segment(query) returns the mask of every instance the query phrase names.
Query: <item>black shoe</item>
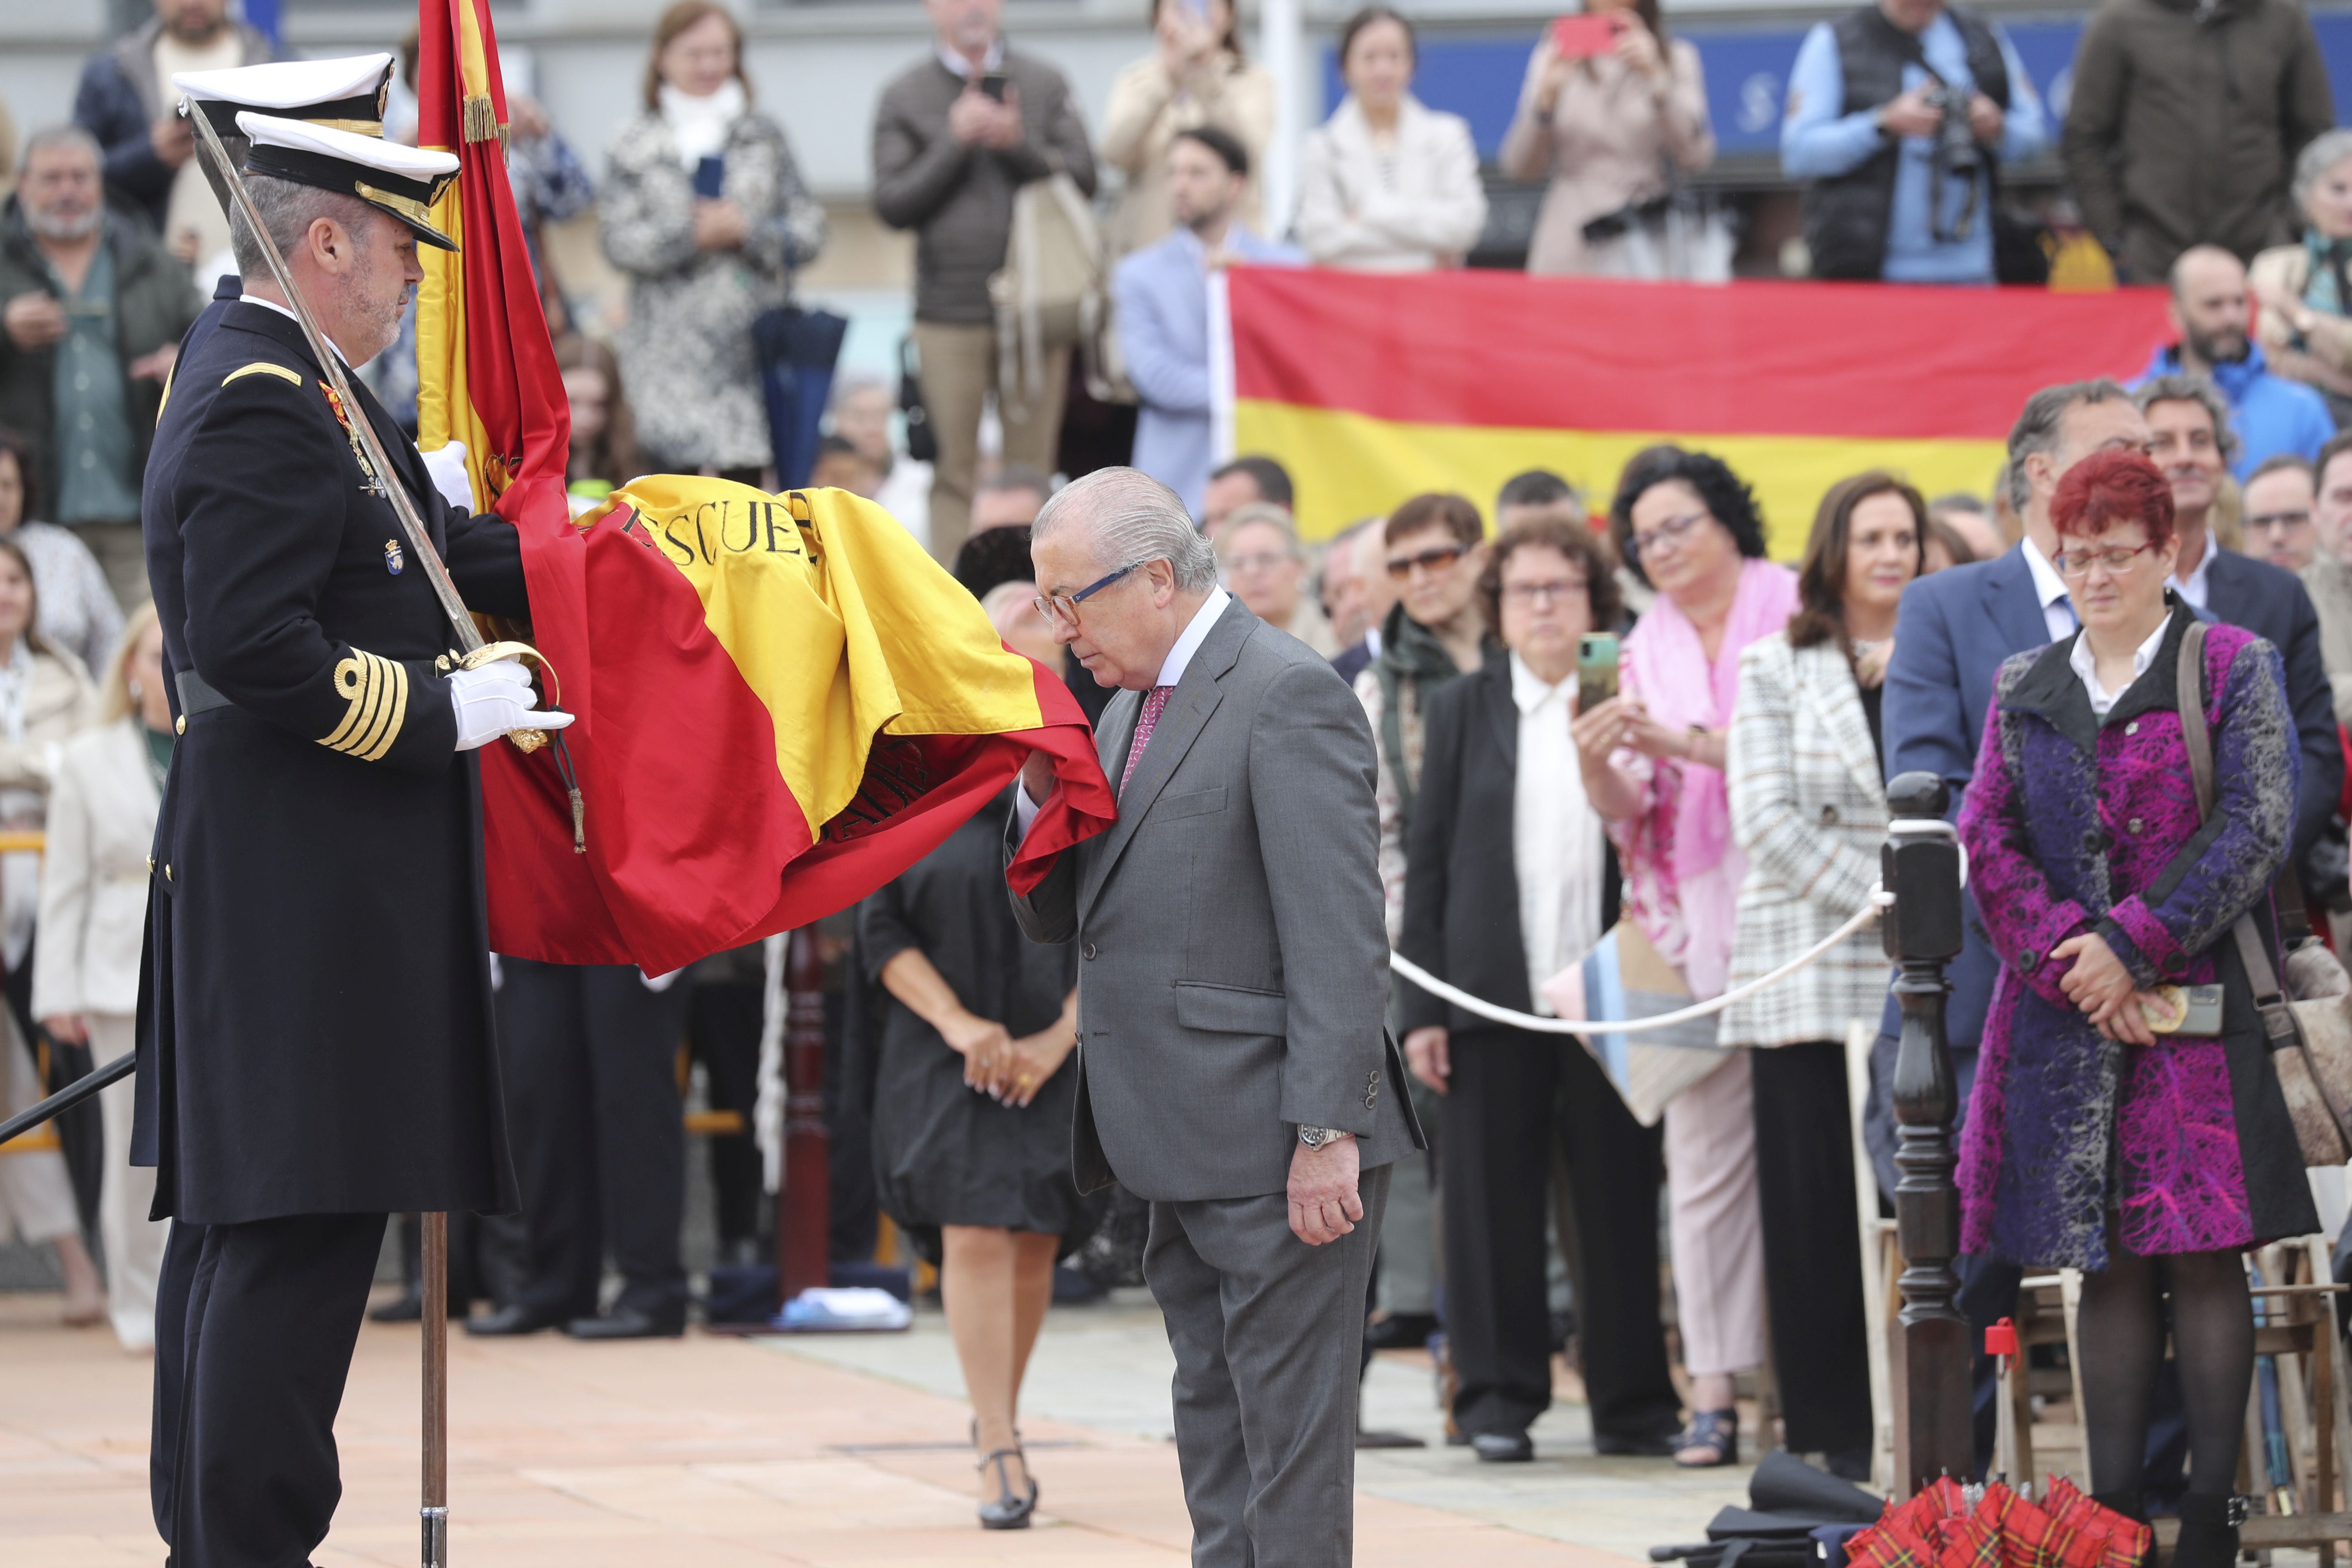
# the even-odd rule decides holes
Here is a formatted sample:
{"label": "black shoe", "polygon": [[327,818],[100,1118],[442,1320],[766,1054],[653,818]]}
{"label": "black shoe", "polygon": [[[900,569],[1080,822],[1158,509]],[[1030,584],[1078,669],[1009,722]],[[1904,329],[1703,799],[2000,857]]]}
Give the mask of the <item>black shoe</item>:
{"label": "black shoe", "polygon": [[683,1336],[683,1318],[665,1321],[635,1309],[617,1308],[604,1316],[576,1318],[563,1326],[566,1334],[577,1340],[600,1341]]}
{"label": "black shoe", "polygon": [[1402,1313],[1391,1315],[1368,1326],[1365,1334],[1365,1345],[1375,1351],[1396,1349],[1421,1349],[1437,1329],[1437,1320],[1430,1314]]}
{"label": "black shoe", "polygon": [[1041,1493],[1034,1476],[1028,1478],[1026,1498],[1016,1496],[1011,1489],[1006,1458],[1020,1456],[1026,1468],[1025,1455],[1018,1446],[992,1451],[979,1463],[983,1472],[992,1463],[997,1467],[1000,1497],[979,1506],[978,1515],[982,1530],[1004,1531],[1028,1528]]}
{"label": "black shoe", "polygon": [[422,1321],[422,1289],[411,1288],[396,1298],[371,1309],[367,1315],[369,1321],[379,1323],[399,1323]]}
{"label": "black shoe", "polygon": [[2179,1505],[2179,1534],[2169,1562],[2172,1568],[2233,1568],[2241,1548],[2238,1524],[2242,1517],[2237,1500],[2230,1495],[2184,1493]]}
{"label": "black shoe", "polygon": [[2144,1524],[2149,1521],[2143,1489],[2133,1488],[2108,1492],[2094,1493],[2092,1500],[2128,1520]]}
{"label": "black shoe", "polygon": [[464,1326],[467,1334],[478,1337],[504,1337],[531,1334],[559,1326],[561,1320],[554,1316],[543,1314],[520,1305],[509,1305],[484,1317],[466,1319]]}
{"label": "black shoe", "polygon": [[1677,1450],[1678,1432],[1625,1434],[1596,1433],[1593,1439],[1595,1453],[1605,1456],[1654,1458],[1672,1457]]}
{"label": "black shoe", "polygon": [[1531,1438],[1526,1432],[1482,1432],[1472,1435],[1471,1445],[1478,1459],[1489,1463],[1516,1463],[1532,1461],[1534,1449]]}
{"label": "black shoe", "polygon": [[1827,1452],[1824,1456],[1824,1467],[1832,1476],[1866,1487],[1872,1477],[1875,1449],[1866,1445],[1861,1447]]}

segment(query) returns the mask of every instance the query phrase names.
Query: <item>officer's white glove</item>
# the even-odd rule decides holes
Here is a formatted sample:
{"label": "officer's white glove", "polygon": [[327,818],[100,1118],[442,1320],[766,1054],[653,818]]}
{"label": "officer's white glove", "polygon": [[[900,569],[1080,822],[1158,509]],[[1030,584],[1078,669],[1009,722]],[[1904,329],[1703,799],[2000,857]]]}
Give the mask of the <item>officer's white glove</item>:
{"label": "officer's white glove", "polygon": [[557,731],[572,723],[574,716],[558,711],[538,710],[529,673],[518,663],[508,659],[473,669],[456,670],[448,677],[457,724],[458,751],[476,749],[519,729]]}
{"label": "officer's white glove", "polygon": [[463,442],[451,441],[433,452],[419,452],[436,489],[448,502],[469,511],[474,510],[475,501],[466,465],[467,448]]}

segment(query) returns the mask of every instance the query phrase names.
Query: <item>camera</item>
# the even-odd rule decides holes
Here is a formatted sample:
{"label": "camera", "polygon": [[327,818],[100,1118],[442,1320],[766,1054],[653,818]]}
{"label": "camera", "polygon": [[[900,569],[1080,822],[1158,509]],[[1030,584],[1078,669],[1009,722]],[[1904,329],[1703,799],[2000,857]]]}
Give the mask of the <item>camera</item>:
{"label": "camera", "polygon": [[1980,153],[1969,121],[1967,97],[1940,82],[1930,85],[1922,93],[1923,101],[1941,114],[1936,138],[1935,157],[1948,172],[1958,175],[1972,175],[1980,165]]}

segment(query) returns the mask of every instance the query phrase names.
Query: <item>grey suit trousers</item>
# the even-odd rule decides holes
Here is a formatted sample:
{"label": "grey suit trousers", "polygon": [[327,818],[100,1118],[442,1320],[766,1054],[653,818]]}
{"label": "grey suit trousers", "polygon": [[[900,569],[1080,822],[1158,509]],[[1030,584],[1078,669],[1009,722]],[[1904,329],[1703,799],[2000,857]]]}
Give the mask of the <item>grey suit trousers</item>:
{"label": "grey suit trousers", "polygon": [[1352,1562],[1354,1462],[1364,1308],[1392,1170],[1385,1164],[1360,1174],[1359,1191],[1366,1215],[1347,1237],[1318,1247],[1302,1243],[1289,1229],[1286,1195],[1152,1203],[1144,1273],[1163,1313],[1177,1367],[1172,1385],[1175,1434],[1193,1533],[1193,1568],[1346,1568]]}

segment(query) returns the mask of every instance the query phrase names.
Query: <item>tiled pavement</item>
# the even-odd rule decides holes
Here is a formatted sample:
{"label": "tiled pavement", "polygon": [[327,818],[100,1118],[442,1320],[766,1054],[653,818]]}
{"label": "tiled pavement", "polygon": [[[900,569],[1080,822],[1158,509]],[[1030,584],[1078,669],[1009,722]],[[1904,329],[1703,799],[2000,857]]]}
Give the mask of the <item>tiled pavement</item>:
{"label": "tiled pavement", "polygon": [[[452,1343],[452,1561],[459,1568],[730,1568],[794,1564],[890,1568],[1084,1564],[1090,1568],[1182,1568],[1188,1539],[1167,1412],[1168,1349],[1146,1298],[1055,1311],[1034,1363],[1023,1423],[1045,1495],[1039,1529],[990,1535],[973,1526],[966,1410],[940,1319],[926,1312],[907,1335],[740,1341],[693,1334],[680,1342],[584,1346],[556,1337]],[[1598,1459],[1590,1453],[1580,1406],[1558,1406],[1537,1429],[1540,1458],[1530,1467],[1479,1467],[1464,1449],[1367,1451],[1359,1461],[1358,1563],[1367,1568],[1624,1568],[1653,1542],[1696,1538],[1718,1503],[1737,1500],[1744,1479],[1679,1475],[1663,1462]],[[0,1563],[10,1568],[126,1568],[160,1563],[144,1489],[149,1363],[122,1355],[104,1331],[56,1329],[54,1296],[0,1294]],[[338,1429],[346,1487],[335,1532],[317,1555],[320,1568],[416,1563],[416,1332],[373,1326],[363,1333]],[[1374,1366],[1366,1400],[1370,1426],[1437,1435],[1427,1373],[1400,1355]]]}

